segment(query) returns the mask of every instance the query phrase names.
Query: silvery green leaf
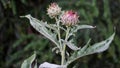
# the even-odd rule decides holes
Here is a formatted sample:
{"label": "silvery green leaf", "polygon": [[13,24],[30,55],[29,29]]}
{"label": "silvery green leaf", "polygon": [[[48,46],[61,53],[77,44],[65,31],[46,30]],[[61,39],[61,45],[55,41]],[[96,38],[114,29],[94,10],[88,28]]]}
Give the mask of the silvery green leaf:
{"label": "silvery green leaf", "polygon": [[[73,52],[72,56],[68,59],[70,60],[65,64],[68,65],[77,59],[84,56],[96,53],[99,53],[104,51],[108,49],[110,44],[114,38],[115,34],[114,32],[109,38],[101,42],[95,44],[91,46],[86,45],[81,49],[78,51],[77,51],[78,53],[77,52],[77,56],[75,52],[74,54]],[[75,57],[74,55],[75,55],[76,55]]]}
{"label": "silvery green leaf", "polygon": [[76,25],[76,29],[75,27],[74,32],[76,32],[81,29],[86,29],[87,28],[91,29],[92,28],[96,28],[94,26],[88,25]]}
{"label": "silvery green leaf", "polygon": [[80,49],[82,50],[78,51],[78,55],[85,52],[88,47],[89,47],[89,42],[90,44],[91,39],[89,39],[86,45],[82,48]]}
{"label": "silvery green leaf", "polygon": [[115,34],[115,32],[113,35],[104,41],[103,41],[99,43],[97,43],[91,46],[86,50],[87,52],[87,54],[99,53],[104,51],[108,49],[110,44],[114,38]]}
{"label": "silvery green leaf", "polygon": [[52,52],[55,52],[57,55],[60,51],[58,47],[54,47],[53,49],[52,47]]}
{"label": "silvery green leaf", "polygon": [[42,21],[40,21],[35,18],[34,18],[30,15],[28,15],[24,16],[30,20],[30,23],[33,27],[34,28],[43,35],[49,39],[54,43],[58,46],[56,47],[59,47],[59,45],[56,39],[55,35],[46,28],[47,27],[52,28],[53,30],[53,28],[47,25],[47,26],[45,25],[48,24]]}
{"label": "silvery green leaf", "polygon": [[58,49],[58,47],[54,47],[53,49],[52,47],[52,52]]}
{"label": "silvery green leaf", "polygon": [[[56,30],[58,27],[56,24],[48,24],[50,25],[45,25],[48,27],[56,31]],[[66,29],[60,26],[59,25],[59,28],[65,31]]]}
{"label": "silvery green leaf", "polygon": [[54,24],[49,24],[49,26],[46,22],[45,25],[46,27],[51,29],[55,31],[57,31],[56,27],[57,28],[56,26],[58,25]]}
{"label": "silvery green leaf", "polygon": [[75,51],[81,49],[74,44],[75,43],[70,42],[65,42],[66,45],[71,49]]}
{"label": "silvery green leaf", "polygon": [[29,68],[29,63],[28,65],[27,60],[24,60],[24,61],[21,66],[21,68]]}
{"label": "silvery green leaf", "polygon": [[25,60],[24,61],[21,66],[21,68],[32,68],[31,65],[35,59],[36,58],[36,54],[33,54],[33,55]]}
{"label": "silvery green leaf", "polygon": [[55,52],[56,54],[60,53],[60,50],[56,50]]}
{"label": "silvery green leaf", "polygon": [[75,51],[81,49],[79,48],[73,43],[72,44],[72,40],[68,41],[66,41],[62,39],[61,39],[64,44],[65,44],[71,49]]}
{"label": "silvery green leaf", "polygon": [[59,27],[59,28],[65,31],[66,31],[66,29],[60,26]]}
{"label": "silvery green leaf", "polygon": [[[69,64],[77,59],[82,56],[81,54],[83,54],[88,47],[89,44],[91,40],[90,38],[89,40],[85,46],[78,51],[75,51],[69,59],[68,57],[69,62],[68,60],[67,65],[69,65]],[[78,55],[79,57],[77,57]]]}
{"label": "silvery green leaf", "polygon": [[36,61],[34,68],[37,68],[37,63]]}
{"label": "silvery green leaf", "polygon": [[70,56],[70,54],[66,51],[67,56]]}
{"label": "silvery green leaf", "polygon": [[66,68],[66,66],[61,65],[53,64],[46,62],[42,63],[39,67],[40,68]]}
{"label": "silvery green leaf", "polygon": [[72,32],[70,32],[68,36],[68,38],[72,36],[74,36],[76,35]]}

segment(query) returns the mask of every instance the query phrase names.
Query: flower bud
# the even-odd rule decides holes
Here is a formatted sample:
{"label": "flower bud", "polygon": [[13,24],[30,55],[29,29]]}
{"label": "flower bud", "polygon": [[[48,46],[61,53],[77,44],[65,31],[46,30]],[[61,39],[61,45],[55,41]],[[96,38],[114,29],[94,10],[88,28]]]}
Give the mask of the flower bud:
{"label": "flower bud", "polygon": [[75,12],[71,10],[69,11],[67,11],[64,13],[63,14],[61,17],[61,22],[64,23],[62,24],[67,26],[76,25],[74,24],[78,23],[79,20],[78,19],[79,17],[76,12]]}
{"label": "flower bud", "polygon": [[61,13],[61,8],[57,5],[59,4],[53,3],[52,2],[50,6],[49,4],[49,8],[47,8],[47,14],[48,14],[50,18],[54,18]]}

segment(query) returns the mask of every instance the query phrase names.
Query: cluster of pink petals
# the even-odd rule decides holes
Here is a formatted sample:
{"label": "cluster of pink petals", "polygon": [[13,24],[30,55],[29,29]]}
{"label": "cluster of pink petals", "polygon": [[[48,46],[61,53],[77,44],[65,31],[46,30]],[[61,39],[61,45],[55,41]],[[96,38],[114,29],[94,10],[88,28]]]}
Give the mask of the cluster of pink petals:
{"label": "cluster of pink petals", "polygon": [[62,24],[67,26],[76,25],[74,24],[78,23],[79,20],[78,19],[79,17],[77,13],[71,10],[70,11],[66,11],[61,17],[61,22],[64,23]]}
{"label": "cluster of pink petals", "polygon": [[47,13],[48,11],[47,15],[48,13],[49,17],[54,18],[61,13],[61,8],[57,5],[59,4],[53,3],[51,3],[47,9]]}

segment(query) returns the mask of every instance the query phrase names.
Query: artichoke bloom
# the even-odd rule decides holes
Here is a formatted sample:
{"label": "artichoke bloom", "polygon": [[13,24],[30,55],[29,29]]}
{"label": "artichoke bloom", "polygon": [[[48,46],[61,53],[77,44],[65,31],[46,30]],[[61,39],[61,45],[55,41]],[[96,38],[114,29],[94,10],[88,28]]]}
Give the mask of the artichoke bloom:
{"label": "artichoke bloom", "polygon": [[59,4],[53,3],[52,2],[49,6],[49,8],[47,8],[47,14],[48,14],[50,18],[54,18],[61,13],[61,8],[57,5]]}
{"label": "artichoke bloom", "polygon": [[71,10],[69,11],[67,11],[64,13],[63,14],[61,17],[61,21],[63,25],[69,26],[74,25],[77,23],[78,23],[79,20],[78,19],[79,17],[77,13]]}

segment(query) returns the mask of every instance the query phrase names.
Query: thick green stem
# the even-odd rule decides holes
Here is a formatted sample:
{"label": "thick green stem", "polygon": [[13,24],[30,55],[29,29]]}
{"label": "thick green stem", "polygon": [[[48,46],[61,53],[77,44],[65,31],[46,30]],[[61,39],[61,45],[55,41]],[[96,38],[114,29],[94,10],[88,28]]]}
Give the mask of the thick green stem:
{"label": "thick green stem", "polygon": [[[65,61],[65,55],[66,45],[64,44],[62,49],[61,56],[62,56],[61,65],[64,65]],[[65,40],[66,42],[68,39],[68,37],[70,29],[68,26],[67,28]]]}
{"label": "thick green stem", "polygon": [[58,28],[56,29],[59,31],[57,31],[59,43],[61,44],[59,44],[60,46],[60,53],[62,50],[62,45],[61,41],[60,28],[60,21],[56,18],[58,17],[55,18],[57,25]]}
{"label": "thick green stem", "polygon": [[[56,20],[57,25],[58,29],[57,27],[58,33],[57,31],[59,43],[60,47],[61,57],[61,65],[64,65],[65,61],[65,55],[66,45],[64,43],[63,45],[61,41],[60,28],[60,20],[59,22],[57,18],[55,18]],[[70,29],[71,28],[67,26],[66,34],[65,39],[66,42],[68,39]]]}
{"label": "thick green stem", "polygon": [[62,48],[61,41],[60,29],[58,25],[58,37],[60,45],[60,52]]}

